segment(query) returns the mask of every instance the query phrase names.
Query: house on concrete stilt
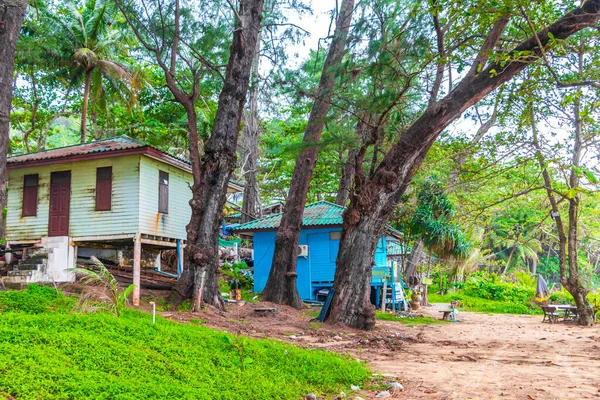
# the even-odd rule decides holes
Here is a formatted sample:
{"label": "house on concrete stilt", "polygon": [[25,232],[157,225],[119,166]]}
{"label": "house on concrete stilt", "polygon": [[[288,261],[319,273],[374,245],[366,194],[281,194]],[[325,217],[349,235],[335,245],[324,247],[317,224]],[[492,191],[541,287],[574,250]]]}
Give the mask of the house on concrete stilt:
{"label": "house on concrete stilt", "polygon": [[[23,259],[3,280],[5,284],[19,285],[37,282],[71,282],[75,276],[67,270],[75,266],[77,257],[115,258],[122,265],[123,249],[132,254],[134,293],[134,304],[139,301],[140,276],[143,252],[152,254],[159,264],[160,250],[182,248],[191,214],[190,206],[192,177],[190,163],[126,136],[11,157],[7,159],[8,176],[7,245],[16,252],[24,253]],[[242,186],[231,182],[228,193],[235,193],[243,190]]]}
{"label": "house on concrete stilt", "polygon": [[[303,217],[303,224],[300,234],[297,265],[297,287],[300,297],[305,301],[316,300],[320,290],[332,288],[342,229],[342,214],[345,208],[324,200],[305,206]],[[281,219],[281,213],[232,227],[233,232],[253,236],[254,252],[254,292],[261,292],[265,287],[271,267],[275,244],[275,238]],[[379,239],[376,250],[373,256],[372,285],[373,300],[375,304],[380,303],[378,294],[384,281],[394,276],[391,269],[395,266],[395,282],[400,277],[395,263],[388,258],[388,249],[392,246],[397,247],[402,234],[389,225]]]}

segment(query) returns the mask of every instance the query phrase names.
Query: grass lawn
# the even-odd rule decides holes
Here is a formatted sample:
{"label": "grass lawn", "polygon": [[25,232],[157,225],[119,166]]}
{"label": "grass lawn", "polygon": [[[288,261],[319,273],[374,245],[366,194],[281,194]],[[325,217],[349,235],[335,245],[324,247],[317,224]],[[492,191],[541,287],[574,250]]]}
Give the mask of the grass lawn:
{"label": "grass lawn", "polygon": [[427,296],[430,303],[445,303],[449,304],[452,300],[458,300],[463,304],[457,309],[460,310],[487,313],[518,314],[542,314],[541,308],[532,304],[527,304],[523,302],[512,302],[496,300],[491,300],[478,297],[472,297],[458,292],[442,295],[431,293]]}
{"label": "grass lawn", "polygon": [[[430,324],[439,324],[446,322],[440,320],[424,316],[417,316],[412,318],[408,317],[400,317],[390,313],[376,311],[376,319],[379,320],[392,321],[397,322],[411,326],[413,325]],[[319,315],[320,311],[307,311],[305,314],[309,316],[316,317]]]}
{"label": "grass lawn", "polygon": [[380,312],[376,312],[376,319],[381,320],[397,322],[411,326],[417,325],[430,324],[440,324],[447,323],[447,321],[443,321],[440,319],[436,319],[429,317],[425,316],[407,317],[400,317],[396,315],[390,313]]}
{"label": "grass lawn", "polygon": [[256,340],[230,335],[192,324],[181,324],[160,318],[152,326],[150,315],[128,309],[120,319],[103,312],[91,314],[75,314],[70,311],[75,300],[56,293],[52,288],[33,286],[23,292],[0,292],[0,399],[209,399],[300,399],[310,392],[320,395],[348,391],[351,384],[362,385],[370,379],[371,371],[363,364],[326,351],[300,349],[274,340]]}

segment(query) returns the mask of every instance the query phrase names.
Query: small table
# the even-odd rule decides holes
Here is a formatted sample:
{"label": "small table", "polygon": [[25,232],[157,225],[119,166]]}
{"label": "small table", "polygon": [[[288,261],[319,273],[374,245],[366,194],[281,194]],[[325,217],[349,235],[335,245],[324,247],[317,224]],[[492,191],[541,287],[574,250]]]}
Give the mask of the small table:
{"label": "small table", "polygon": [[577,307],[572,305],[568,305],[560,304],[558,305],[549,305],[553,307],[556,307],[557,310],[561,310],[564,311],[564,315],[563,320],[566,321],[573,321],[577,320],[578,316],[577,311]]}

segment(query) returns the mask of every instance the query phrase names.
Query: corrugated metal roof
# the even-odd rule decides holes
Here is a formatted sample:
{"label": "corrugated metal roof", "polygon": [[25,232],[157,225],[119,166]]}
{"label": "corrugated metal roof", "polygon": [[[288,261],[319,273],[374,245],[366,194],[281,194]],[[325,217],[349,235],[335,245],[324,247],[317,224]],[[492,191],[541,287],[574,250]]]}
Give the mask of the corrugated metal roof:
{"label": "corrugated metal roof", "polygon": [[114,138],[102,140],[76,145],[47,150],[33,153],[14,156],[7,158],[7,163],[12,164],[51,159],[77,155],[82,155],[130,149],[148,147],[146,143],[133,139],[124,135]]}
{"label": "corrugated metal roof", "polygon": [[398,255],[409,254],[411,250],[410,248],[401,244],[397,242],[391,240],[387,242],[387,256],[393,256]]}
{"label": "corrugated metal roof", "polygon": [[[325,201],[320,201],[315,203],[310,204],[305,207],[303,216],[302,225],[307,226],[342,225],[343,222],[342,215],[344,207]],[[249,231],[269,229],[275,229],[279,227],[282,215],[281,213],[253,221],[232,228],[237,231]]]}

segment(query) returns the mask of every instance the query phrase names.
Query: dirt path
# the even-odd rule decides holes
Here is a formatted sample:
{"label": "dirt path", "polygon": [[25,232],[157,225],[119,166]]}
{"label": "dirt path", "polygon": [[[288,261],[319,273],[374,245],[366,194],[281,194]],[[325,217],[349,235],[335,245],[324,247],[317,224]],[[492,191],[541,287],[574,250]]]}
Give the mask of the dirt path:
{"label": "dirt path", "polygon": [[422,334],[423,342],[409,344],[404,351],[395,353],[389,357],[378,355],[372,364],[373,368],[380,371],[399,375],[406,380],[406,390],[400,398],[421,399],[585,399],[600,398],[600,327],[584,328],[568,324],[541,324],[542,316],[492,315],[460,312],[460,323],[409,328]]}
{"label": "dirt path", "polygon": [[[374,331],[366,332],[315,323],[311,315],[283,306],[277,306],[277,313],[256,314],[254,307],[276,307],[269,303],[240,305],[233,305],[227,313],[208,311],[200,314],[178,313],[162,313],[166,317],[182,321],[201,318],[207,326],[258,338],[269,337],[291,342],[298,346],[308,348],[321,348],[347,354],[369,363],[376,372],[394,375],[404,386],[404,391],[393,393],[392,398],[403,399],[584,399],[600,399],[600,326],[583,328],[570,324],[541,324],[542,316],[493,315],[459,312],[461,322],[436,325],[419,325],[412,327],[397,322],[379,321]],[[423,310],[424,314],[439,319],[440,313],[432,307]],[[374,398],[375,394],[362,391],[360,395],[364,398]]]}

